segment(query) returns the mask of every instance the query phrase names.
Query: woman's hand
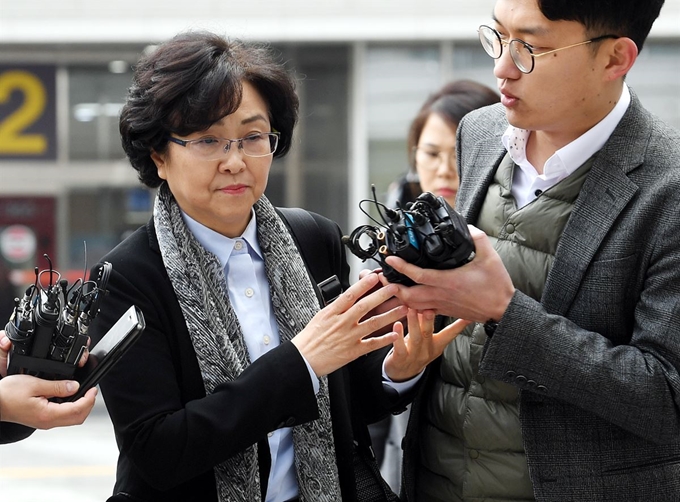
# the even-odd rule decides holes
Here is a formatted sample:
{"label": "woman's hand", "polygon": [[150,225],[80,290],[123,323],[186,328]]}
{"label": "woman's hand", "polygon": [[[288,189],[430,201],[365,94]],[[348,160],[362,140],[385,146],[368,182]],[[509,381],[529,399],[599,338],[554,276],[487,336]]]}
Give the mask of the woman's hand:
{"label": "woman's hand", "polygon": [[0,330],[0,378],[7,376],[8,361],[9,353],[11,349],[11,342],[6,335],[5,330]]}
{"label": "woman's hand", "polygon": [[[366,314],[365,318],[367,318],[387,312],[403,304],[401,300],[395,296],[394,296],[377,306]],[[372,270],[364,269],[359,272],[359,278],[361,279],[365,277],[369,274],[378,274],[380,278],[382,272],[382,268],[377,268]],[[388,325],[373,333],[374,336],[386,334],[391,331],[392,326]],[[379,282],[368,292],[371,293],[384,286]],[[405,320],[405,317],[399,320]]]}
{"label": "woman's hand", "polygon": [[332,372],[363,355],[391,344],[397,337],[397,333],[393,332],[371,337],[385,326],[390,326],[406,314],[406,307],[398,306],[385,312],[367,315],[373,310],[395,295],[396,287],[392,284],[370,292],[379,282],[378,274],[368,274],[349,288],[332,303],[317,313],[310,322],[292,341],[310,365],[317,376],[322,376]]}
{"label": "woman's hand", "polygon": [[404,336],[403,324],[397,321],[394,325],[394,329],[399,335],[394,342],[393,349],[385,360],[385,371],[389,378],[395,382],[405,381],[419,374],[432,361],[441,355],[446,346],[472,322],[460,319],[447,326],[437,333],[433,335],[434,327],[435,311],[427,310],[420,313],[413,309],[409,309],[407,314],[408,328],[408,335]]}

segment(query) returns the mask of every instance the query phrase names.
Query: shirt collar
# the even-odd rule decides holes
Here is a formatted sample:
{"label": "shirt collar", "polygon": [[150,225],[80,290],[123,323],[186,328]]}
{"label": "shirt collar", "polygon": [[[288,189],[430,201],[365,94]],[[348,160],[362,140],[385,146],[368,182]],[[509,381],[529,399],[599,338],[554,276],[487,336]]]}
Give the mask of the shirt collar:
{"label": "shirt collar", "polygon": [[[620,98],[611,112],[598,123],[575,140],[558,150],[546,161],[543,171],[543,176],[548,179],[555,178],[564,178],[572,173],[603,147],[615,129],[625,113],[631,101],[630,93],[627,84],[624,82]],[[502,142],[512,160],[523,169],[528,162],[526,158],[526,145],[531,131],[517,128],[510,125],[506,130],[502,138]]]}
{"label": "shirt collar", "polygon": [[235,244],[237,240],[241,239],[247,242],[249,250],[252,250],[258,257],[263,258],[262,252],[257,239],[257,225],[255,212],[251,209],[251,219],[240,238],[229,238],[205,226],[192,218],[183,211],[181,211],[182,216],[187,226],[202,246],[217,257],[223,267],[226,266]]}

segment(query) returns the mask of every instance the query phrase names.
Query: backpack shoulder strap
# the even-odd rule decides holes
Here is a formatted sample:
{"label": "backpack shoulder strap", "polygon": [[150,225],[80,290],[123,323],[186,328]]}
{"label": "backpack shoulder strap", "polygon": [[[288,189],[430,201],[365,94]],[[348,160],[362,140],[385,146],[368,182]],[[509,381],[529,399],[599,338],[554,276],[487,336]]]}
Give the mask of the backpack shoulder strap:
{"label": "backpack shoulder strap", "polygon": [[[317,292],[323,305],[325,301],[334,298],[341,291],[342,287],[337,279],[333,266],[334,260],[329,248],[332,243],[319,226],[317,222],[309,212],[300,208],[275,208],[289,229],[307,267],[309,274],[317,288]],[[328,283],[333,277],[336,277],[336,281]],[[339,287],[339,291],[334,290]]]}
{"label": "backpack shoulder strap", "polygon": [[325,252],[325,246],[319,246],[320,230],[315,220],[309,212],[300,208],[276,208],[289,228],[293,237],[312,276],[317,283],[332,275],[329,269],[330,261]]}

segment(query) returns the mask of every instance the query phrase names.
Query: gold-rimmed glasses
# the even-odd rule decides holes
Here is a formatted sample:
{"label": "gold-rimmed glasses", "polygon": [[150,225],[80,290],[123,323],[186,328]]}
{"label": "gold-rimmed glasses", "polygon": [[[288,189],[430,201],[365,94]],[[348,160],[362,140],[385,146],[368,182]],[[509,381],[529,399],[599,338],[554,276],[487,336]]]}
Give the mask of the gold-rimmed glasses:
{"label": "gold-rimmed glasses", "polygon": [[503,46],[507,46],[514,63],[521,72],[527,74],[533,71],[535,62],[535,58],[571,48],[596,42],[604,39],[613,38],[620,38],[616,35],[610,34],[596,37],[588,40],[551,50],[535,54],[533,46],[520,39],[513,39],[509,41],[503,40],[499,32],[493,28],[485,25],[481,25],[478,30],[480,41],[486,53],[494,59],[498,59],[502,56]]}

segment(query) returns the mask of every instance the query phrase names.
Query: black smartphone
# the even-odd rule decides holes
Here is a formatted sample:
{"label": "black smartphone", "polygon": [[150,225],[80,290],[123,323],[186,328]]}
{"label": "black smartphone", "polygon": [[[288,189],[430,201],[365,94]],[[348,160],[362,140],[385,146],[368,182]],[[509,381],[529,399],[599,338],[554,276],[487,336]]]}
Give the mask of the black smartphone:
{"label": "black smartphone", "polygon": [[87,360],[84,366],[77,369],[74,377],[80,384],[78,391],[73,395],[64,399],[64,401],[75,401],[81,397],[91,388],[96,385],[108,371],[124,354],[140,336],[145,327],[145,322],[141,311],[135,306],[131,306],[119,319],[96,345],[91,349]]}

